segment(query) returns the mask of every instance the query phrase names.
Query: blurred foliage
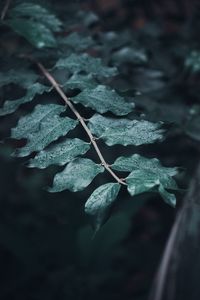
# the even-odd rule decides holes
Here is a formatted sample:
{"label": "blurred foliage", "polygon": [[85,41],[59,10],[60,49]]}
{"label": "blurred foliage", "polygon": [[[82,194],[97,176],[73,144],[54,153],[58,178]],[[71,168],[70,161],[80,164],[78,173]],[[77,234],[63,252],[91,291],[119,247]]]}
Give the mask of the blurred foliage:
{"label": "blurred foliage", "polygon": [[[49,299],[131,299],[142,300],[147,299],[153,276],[156,270],[166,238],[174,218],[175,212],[158,201],[159,197],[155,195],[138,196],[132,199],[122,191],[114,209],[113,215],[95,237],[83,212],[84,200],[89,196],[96,185],[103,183],[101,178],[97,178],[85,192],[73,194],[67,191],[56,194],[48,194],[42,187],[49,185],[52,174],[56,172],[58,167],[49,167],[46,172],[30,170],[21,165],[28,162],[22,157],[18,162],[10,156],[16,146],[23,146],[23,142],[8,140],[6,144],[1,144],[0,155],[1,159],[0,244],[1,261],[0,300]],[[199,19],[200,9],[199,4],[194,1],[120,1],[102,1],[66,1],[40,1],[47,7],[61,16],[64,24],[63,34],[53,33],[58,44],[63,46],[59,49],[45,48],[37,52],[38,58],[42,60],[48,55],[48,64],[51,68],[57,59],[73,51],[79,34],[84,37],[78,45],[78,51],[85,51],[95,44],[94,52],[101,56],[104,62],[119,67],[121,74],[108,84],[117,90],[121,96],[134,97],[136,108],[132,117],[137,119],[141,116],[150,121],[166,121],[168,128],[168,139],[161,144],[138,149],[140,154],[161,159],[166,165],[179,166],[183,169],[178,178],[181,187],[187,188],[192,177],[199,159],[199,127],[200,121],[199,84],[199,44],[198,35],[200,27]],[[22,67],[22,61],[18,54],[26,52],[31,53],[32,49],[23,38],[13,35],[9,28],[3,24],[1,31],[0,53],[3,58],[0,63],[2,74],[11,67],[15,69]],[[33,109],[32,103],[25,103],[15,116],[1,118],[0,137],[9,136],[9,128],[14,127],[19,117]],[[5,99],[21,99],[25,91],[13,84],[4,86],[0,91],[1,103]],[[132,153],[129,147],[125,149],[120,146],[115,146],[113,151],[105,154],[108,161],[112,161],[121,153],[126,156]],[[60,79],[70,76],[61,70],[55,74]],[[48,104],[51,96],[45,95],[43,102]],[[23,59],[23,67],[31,64]],[[178,196],[180,206],[183,194]],[[3,0],[0,5],[2,10],[4,5]],[[70,94],[69,86],[65,90]],[[71,35],[75,30],[78,35]],[[72,46],[69,50],[69,40]],[[41,97],[36,99],[40,103]],[[81,136],[81,132],[76,133]]]}

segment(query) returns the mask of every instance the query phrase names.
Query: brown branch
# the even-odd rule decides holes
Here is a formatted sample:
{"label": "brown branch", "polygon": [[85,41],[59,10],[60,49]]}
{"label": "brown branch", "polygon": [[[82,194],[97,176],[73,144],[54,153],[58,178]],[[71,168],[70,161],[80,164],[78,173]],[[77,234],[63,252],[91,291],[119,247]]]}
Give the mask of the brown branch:
{"label": "brown branch", "polygon": [[11,3],[11,0],[6,0],[5,3],[5,4],[1,13],[1,21],[3,21],[5,17]]}
{"label": "brown branch", "polygon": [[37,65],[43,74],[49,81],[61,97],[63,100],[71,110],[79,121],[87,134],[101,162],[102,166],[106,167],[105,168],[112,176],[117,182],[123,185],[128,185],[114,173],[109,164],[107,164],[96,142],[96,140],[87,126],[84,119],[76,109],[75,107],[68,98],[60,87],[60,86],[54,78],[41,63],[37,62],[36,63]]}

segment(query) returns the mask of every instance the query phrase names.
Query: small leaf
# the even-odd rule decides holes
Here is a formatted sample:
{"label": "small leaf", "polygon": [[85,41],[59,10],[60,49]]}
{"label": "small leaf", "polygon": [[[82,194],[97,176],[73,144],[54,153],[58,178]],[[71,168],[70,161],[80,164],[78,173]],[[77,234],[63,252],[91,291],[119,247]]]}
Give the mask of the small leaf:
{"label": "small leaf", "polygon": [[86,88],[87,89],[92,89],[96,87],[97,85],[97,83],[89,73],[89,75],[85,75],[74,73],[64,85],[63,88],[64,90],[71,89],[78,89],[82,90]]}
{"label": "small leaf", "polygon": [[83,158],[77,158],[68,164],[64,170],[56,175],[53,182],[53,187],[48,189],[51,192],[59,192],[67,189],[73,192],[81,191],[82,190],[87,187],[98,174],[103,172],[105,168],[100,165],[93,162],[92,160]]}
{"label": "small leaf", "polygon": [[112,163],[112,167],[114,170],[121,171],[130,172],[136,169],[148,169],[161,175],[165,173],[170,176],[174,176],[178,173],[177,168],[169,168],[162,166],[159,160],[155,158],[150,159],[139,155],[138,154],[134,154],[134,155],[126,157],[123,156],[116,159],[116,160],[113,165]]}
{"label": "small leaf", "polygon": [[115,91],[110,89],[105,86],[99,84],[96,88],[92,89],[85,89],[79,94],[71,99],[72,101],[76,103],[80,103],[85,106],[93,109],[100,113],[104,113],[110,111],[114,114],[120,116],[125,115],[129,113],[133,110],[134,104],[125,102],[123,97],[119,96]]}
{"label": "small leaf", "polygon": [[49,47],[56,47],[56,41],[50,29],[43,24],[35,21],[23,19],[13,19],[6,21],[5,24],[9,25],[15,32],[22,36],[27,40],[34,46],[38,48]]}
{"label": "small leaf", "polygon": [[40,95],[44,93],[45,92],[50,92],[52,89],[52,87],[48,87],[43,85],[39,83],[33,83],[29,88],[26,94],[26,95],[19,99],[15,100],[6,100],[2,108],[0,108],[0,116],[2,116],[13,113],[14,112],[18,109],[19,105],[20,107],[21,105],[32,101],[36,95]]}
{"label": "small leaf", "polygon": [[171,177],[177,174],[177,168],[169,168],[163,167],[157,159],[149,159],[136,154],[130,157],[122,157],[118,158],[112,166],[113,169],[120,171],[132,171],[126,179],[128,185],[128,189],[129,193],[133,196],[142,193],[150,191],[158,191],[161,195],[163,197],[164,201],[173,206],[175,205],[176,199],[174,195],[167,192],[166,189],[177,190],[178,188],[175,180]]}
{"label": "small leaf", "polygon": [[116,183],[108,183],[101,186],[94,191],[87,201],[85,205],[85,212],[92,217],[95,229],[95,231],[98,231],[105,221],[106,221],[110,211],[111,207],[117,196],[119,192],[120,188],[120,184]]}
{"label": "small leaf", "polygon": [[62,23],[61,22],[58,18],[47,9],[39,5],[34,3],[30,3],[26,2],[27,3],[22,3],[11,9],[9,14],[10,14],[12,18],[25,18],[29,17],[34,20],[42,23],[50,29],[55,32],[60,31]]}
{"label": "small leaf", "polygon": [[126,46],[117,51],[113,54],[112,58],[116,63],[120,64],[124,63],[141,64],[147,63],[148,59],[147,55],[144,50],[145,49],[140,49],[128,47]]}
{"label": "small leaf", "polygon": [[[37,115],[38,124],[35,127],[31,128],[30,127],[30,124],[27,124],[28,120],[33,118],[33,116],[28,115],[26,120],[26,115],[22,120],[24,121],[19,126],[23,125],[24,131],[26,135],[22,137],[27,139],[27,144],[22,148],[18,149],[15,155],[22,157],[26,156],[33,152],[42,150],[48,145],[52,142],[56,140],[60,137],[65,135],[71,130],[75,128],[79,121],[66,117],[60,117],[58,113],[55,112],[59,106],[55,105],[54,114],[50,113],[48,108],[47,109],[47,113],[45,117],[41,118],[41,115]],[[19,132],[19,128],[15,128],[14,135],[12,131],[12,135],[11,137],[15,137],[15,132]],[[40,111],[44,112],[43,107]],[[34,111],[32,115],[35,115]],[[33,121],[34,126],[35,121]],[[44,105],[47,107],[48,105]],[[35,129],[38,128],[38,130]],[[31,130],[26,130],[29,129]]]}
{"label": "small leaf", "polygon": [[76,73],[79,72],[84,71],[88,74],[91,74],[95,76],[102,77],[111,77],[117,75],[117,69],[114,67],[109,67],[105,66],[102,64],[102,60],[99,58],[95,58],[85,53],[83,54],[72,54],[66,58],[63,58],[59,59],[55,66],[57,68],[64,68],[68,70],[72,73]]}
{"label": "small leaf", "polygon": [[153,123],[148,121],[142,120],[140,121],[136,120],[120,119],[118,120],[104,117],[100,115],[96,114],[89,121],[89,127],[93,134],[94,134],[98,137],[100,137],[105,141],[107,145],[111,146],[113,145],[120,144],[125,146],[128,145],[134,145],[136,146],[144,144],[152,143],[163,138],[163,130],[159,128],[161,128],[162,123]]}
{"label": "small leaf", "polygon": [[138,169],[133,171],[132,171],[130,175],[126,178],[126,182],[128,183],[128,189],[129,193],[133,196],[152,190],[155,186],[159,186],[160,182],[157,175],[153,172],[150,170],[146,170]]}
{"label": "small leaf", "polygon": [[27,135],[34,132],[39,130],[40,129],[40,125],[43,120],[48,119],[50,120],[55,114],[59,114],[65,111],[65,107],[61,106],[62,105],[52,104],[44,105],[38,104],[35,108],[33,112],[20,118],[20,119],[16,127],[11,129],[11,138],[18,139],[27,138]]}
{"label": "small leaf", "polygon": [[94,45],[94,41],[93,40],[90,36],[83,36],[75,31],[68,36],[64,38],[63,37],[61,41],[60,39],[60,43],[63,45],[65,45],[73,49],[77,52],[77,51],[81,51],[86,50]]}
{"label": "small leaf", "polygon": [[32,159],[30,160],[29,167],[36,167],[42,169],[47,167],[51,165],[58,165],[62,166],[71,161],[78,156],[81,155],[85,154],[90,148],[90,144],[87,143],[79,139],[75,138],[76,139],[67,139],[64,141],[50,147],[49,149],[41,151]]}
{"label": "small leaf", "polygon": [[14,70],[12,69],[6,72],[0,72],[0,87],[13,83],[25,88],[29,88],[33,83],[35,83],[39,76],[30,70],[25,69],[21,68],[21,69]]}
{"label": "small leaf", "polygon": [[164,185],[160,185],[159,188],[159,192],[165,202],[173,207],[177,206],[176,205],[176,198],[174,194],[168,192],[163,186]]}
{"label": "small leaf", "polygon": [[173,194],[169,194],[165,189],[165,188],[170,189],[178,189],[177,185],[173,179],[167,176],[163,176],[163,178],[159,178],[159,176],[155,173],[150,170],[139,170],[139,169],[131,172],[131,173],[126,179],[126,181],[128,185],[128,189],[129,193],[133,196],[146,192],[153,191],[159,191],[164,201],[173,206],[174,206],[176,202],[175,197]]}
{"label": "small leaf", "polygon": [[99,22],[100,20],[98,15],[97,15],[92,11],[87,11],[85,10],[80,12],[79,16],[81,20],[81,22],[84,26],[89,27]]}

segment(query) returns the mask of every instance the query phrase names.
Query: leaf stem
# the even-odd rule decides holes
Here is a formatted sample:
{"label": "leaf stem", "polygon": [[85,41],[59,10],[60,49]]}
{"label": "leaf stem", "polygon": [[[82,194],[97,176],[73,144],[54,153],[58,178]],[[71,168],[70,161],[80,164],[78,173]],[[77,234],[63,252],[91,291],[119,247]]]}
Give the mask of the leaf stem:
{"label": "leaf stem", "polygon": [[79,121],[87,134],[101,162],[101,165],[105,167],[105,168],[119,184],[126,185],[128,185],[114,173],[110,166],[105,160],[97,144],[96,139],[91,132],[85,122],[85,120],[76,109],[74,105],[72,104],[70,100],[65,94],[58,83],[54,78],[48,71],[40,62],[36,62],[37,65],[43,74],[49,81],[61,97],[63,100],[71,110]]}

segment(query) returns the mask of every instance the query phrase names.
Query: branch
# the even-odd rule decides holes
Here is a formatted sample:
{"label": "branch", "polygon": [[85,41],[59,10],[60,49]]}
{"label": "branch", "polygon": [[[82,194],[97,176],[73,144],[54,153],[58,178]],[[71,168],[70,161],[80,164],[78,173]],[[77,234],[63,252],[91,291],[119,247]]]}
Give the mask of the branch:
{"label": "branch", "polygon": [[75,107],[68,98],[60,87],[56,80],[54,78],[41,63],[37,62],[35,62],[43,74],[48,80],[52,85],[61,97],[63,100],[71,110],[79,121],[87,134],[101,162],[102,166],[106,167],[105,168],[112,176],[117,182],[123,185],[127,185],[126,183],[115,174],[109,165],[105,160],[96,142],[96,140],[87,126],[84,119],[76,109]]}
{"label": "branch", "polygon": [[1,21],[3,21],[5,17],[9,7],[11,3],[11,0],[6,0],[5,3],[5,4],[1,13]]}

